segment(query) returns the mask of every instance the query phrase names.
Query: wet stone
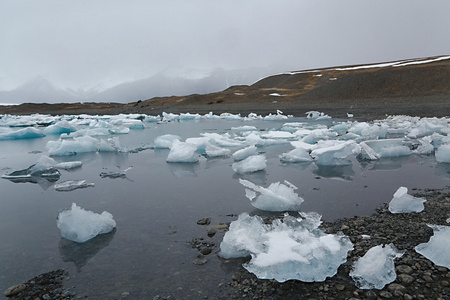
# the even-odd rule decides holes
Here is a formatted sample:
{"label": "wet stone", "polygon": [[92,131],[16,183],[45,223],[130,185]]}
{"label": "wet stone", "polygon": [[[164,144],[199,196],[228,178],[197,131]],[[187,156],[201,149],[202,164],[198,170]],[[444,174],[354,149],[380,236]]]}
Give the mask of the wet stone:
{"label": "wet stone", "polygon": [[208,225],[212,222],[211,221],[209,217],[204,217],[206,218],[203,218],[197,221],[197,224],[200,225]]}
{"label": "wet stone", "polygon": [[5,290],[4,295],[7,297],[11,297],[16,295],[22,291],[26,289],[26,285],[24,284],[20,284],[18,285],[12,286]]}
{"label": "wet stone", "polygon": [[400,274],[397,276],[401,282],[402,283],[406,285],[408,285],[412,283],[415,279],[411,276],[407,274]]}
{"label": "wet stone", "polygon": [[399,273],[410,274],[411,274],[413,270],[410,266],[406,265],[398,265],[396,268],[396,269]]}

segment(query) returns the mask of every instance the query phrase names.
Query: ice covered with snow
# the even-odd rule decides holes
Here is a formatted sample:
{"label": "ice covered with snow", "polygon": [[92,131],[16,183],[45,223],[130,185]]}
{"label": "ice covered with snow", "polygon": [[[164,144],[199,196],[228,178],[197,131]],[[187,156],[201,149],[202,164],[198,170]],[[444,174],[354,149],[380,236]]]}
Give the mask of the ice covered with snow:
{"label": "ice covered with snow", "polygon": [[361,289],[382,289],[385,285],[394,281],[397,277],[395,269],[394,259],[402,257],[404,252],[397,250],[393,244],[389,244],[387,245],[380,245],[370,248],[365,255],[354,262],[350,275],[353,279],[357,287]]}
{"label": "ice covered with snow", "polygon": [[246,196],[251,202],[252,206],[265,211],[299,211],[300,204],[305,200],[301,197],[294,191],[298,188],[286,180],[284,183],[277,182],[271,184],[266,188],[257,185],[247,180],[239,179],[239,182],[246,187]]}
{"label": "ice covered with snow", "polygon": [[60,183],[56,183],[53,188],[57,191],[72,191],[76,189],[86,188],[88,187],[92,187],[96,184],[92,183],[86,182],[86,180],[68,180]]}
{"label": "ice covered with snow", "polygon": [[199,154],[195,152],[197,151],[197,146],[193,144],[179,141],[180,140],[174,140],[171,147],[170,151],[166,160],[166,162],[171,163],[194,163],[199,161]]}
{"label": "ice covered with snow", "polygon": [[57,218],[57,226],[59,229],[62,237],[75,242],[82,243],[93,238],[98,235],[110,232],[116,227],[116,224],[111,213],[105,211],[100,214],[85,210],[74,203],[72,203],[71,209],[61,211]]}
{"label": "ice covered with snow", "polygon": [[250,156],[259,154],[258,153],[257,148],[255,145],[252,145],[239,150],[238,150],[232,154],[233,159],[236,161],[240,161],[245,159]]}
{"label": "ice covered with snow", "polygon": [[[434,233],[433,235],[427,243],[422,243],[415,247],[415,251],[420,254],[424,256],[430,260],[436,265],[445,267],[450,269],[450,226],[438,225],[427,225],[432,228]],[[450,222],[450,218],[446,220],[448,224]]]}
{"label": "ice covered with snow", "polygon": [[250,173],[264,170],[266,167],[266,157],[263,153],[258,155],[252,155],[238,162],[236,162],[232,164],[232,168],[234,172],[239,174]]}
{"label": "ice covered with snow", "polygon": [[278,219],[269,224],[265,224],[262,218],[258,216],[251,216],[246,213],[241,213],[237,220],[232,222],[220,245],[220,256],[227,258],[233,258],[251,256],[250,262],[243,265],[249,272],[254,273],[259,279],[274,279],[281,283],[293,279],[308,282],[323,281],[328,277],[335,275],[339,266],[347,260],[347,252],[353,249],[353,245],[348,238],[342,234],[327,234],[318,228],[321,223],[321,216],[315,213],[302,214],[298,218],[285,214],[283,220]]}
{"label": "ice covered with snow", "polygon": [[408,190],[406,187],[400,187],[394,194],[392,199],[389,204],[389,211],[392,213],[403,213],[420,212],[424,210],[424,203],[427,199],[420,197],[415,197],[407,194]]}

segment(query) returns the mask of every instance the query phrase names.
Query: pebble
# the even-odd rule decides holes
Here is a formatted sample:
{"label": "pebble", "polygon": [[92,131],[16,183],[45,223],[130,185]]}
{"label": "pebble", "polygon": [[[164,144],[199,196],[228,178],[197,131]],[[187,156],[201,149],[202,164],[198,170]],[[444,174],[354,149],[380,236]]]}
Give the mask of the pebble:
{"label": "pebble", "polygon": [[197,224],[200,225],[208,225],[212,222],[211,221],[209,217],[204,217],[206,218],[203,218],[197,221]]}
{"label": "pebble", "polygon": [[398,265],[396,268],[396,270],[400,273],[410,274],[414,271],[413,270],[410,266],[406,265]]}
{"label": "pebble", "polygon": [[22,291],[26,289],[26,285],[24,284],[18,284],[20,285],[16,285],[12,286],[5,290],[4,295],[7,297],[11,297],[16,295]]}
{"label": "pebble", "polygon": [[411,276],[407,274],[400,274],[397,276],[398,278],[401,282],[402,283],[406,285],[408,285],[412,283],[415,279]]}

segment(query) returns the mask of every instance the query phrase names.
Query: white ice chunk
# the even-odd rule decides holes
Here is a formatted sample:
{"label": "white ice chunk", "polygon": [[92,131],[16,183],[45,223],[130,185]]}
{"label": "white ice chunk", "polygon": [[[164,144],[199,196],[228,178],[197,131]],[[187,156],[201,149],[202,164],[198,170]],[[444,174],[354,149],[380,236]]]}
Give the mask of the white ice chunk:
{"label": "white ice chunk", "polygon": [[424,210],[424,204],[423,204],[426,200],[425,198],[421,198],[410,196],[412,195],[407,194],[408,190],[406,187],[400,187],[394,194],[392,199],[389,204],[389,211],[392,213],[403,213],[420,212]]}
{"label": "white ice chunk", "polygon": [[246,195],[253,206],[259,209],[267,211],[298,211],[300,206],[304,199],[296,194],[295,191],[297,187],[287,181],[284,184],[279,182],[273,183],[267,188],[256,185],[249,181],[241,179],[239,179],[239,182],[248,189],[246,189]]}
{"label": "white ice chunk", "polygon": [[84,188],[88,187],[92,187],[96,184],[86,182],[86,180],[68,180],[63,182],[62,182],[54,185],[54,189],[57,191],[72,191],[72,190]]}
{"label": "white ice chunk", "polygon": [[53,125],[51,125],[47,127],[43,130],[44,134],[48,135],[49,134],[56,134],[69,133],[73,132],[77,130],[78,129],[67,121],[66,120],[62,120]]}
{"label": "white ice chunk", "polygon": [[174,141],[176,140],[180,141],[181,139],[181,137],[177,135],[170,134],[166,134],[156,137],[154,140],[154,144],[155,148],[159,148],[161,149],[166,148],[170,149]]}
{"label": "white ice chunk", "polygon": [[358,145],[353,141],[339,142],[341,141],[335,141],[332,146],[327,146],[316,149],[311,152],[311,155],[314,159],[317,165],[326,165],[330,166],[333,165],[348,165],[350,162],[347,160],[345,158],[359,150]]}
{"label": "white ice chunk", "polygon": [[40,129],[29,127],[31,128],[25,128],[13,131],[9,131],[2,133],[0,133],[0,141],[3,140],[10,140],[29,139],[40,138],[44,136],[45,136]]}
{"label": "white ice chunk", "polygon": [[197,146],[193,144],[182,142],[178,140],[174,140],[171,147],[170,151],[166,160],[166,162],[171,163],[175,163],[179,162],[184,163],[191,163],[198,162],[199,160],[199,156],[196,152],[197,148]]}
{"label": "white ice chunk", "polygon": [[435,153],[436,162],[437,161],[443,163],[450,163],[450,144],[443,144],[438,147]]}
{"label": "white ice chunk", "polygon": [[258,129],[254,126],[239,126],[237,127],[231,127],[231,130],[234,131],[240,132],[243,131],[255,131]]}
{"label": "white ice chunk", "polygon": [[312,158],[308,152],[302,148],[296,148],[286,153],[284,153],[280,155],[280,160],[284,162],[294,163],[303,162],[308,162],[312,161]]}
{"label": "white ice chunk", "polygon": [[354,248],[349,239],[342,234],[333,235],[322,232],[319,228],[321,216],[315,213],[301,214],[303,218],[296,218],[286,214],[283,220],[276,220],[271,224],[266,224],[259,216],[250,216],[246,213],[242,213],[237,220],[232,222],[220,245],[220,256],[227,258],[244,257],[250,255],[253,257],[249,263],[243,265],[247,270],[261,279],[274,279],[280,282],[295,279],[307,282],[323,281],[328,277],[335,275],[339,266],[346,261],[348,251]]}
{"label": "white ice chunk", "polygon": [[234,172],[239,174],[250,173],[264,170],[266,167],[266,156],[261,154],[262,155],[253,155],[248,157],[241,161],[232,164],[232,168]]}
{"label": "white ice chunk", "polygon": [[107,233],[113,230],[116,225],[112,215],[108,212],[105,211],[100,214],[95,213],[91,211],[87,211],[81,208],[74,203],[73,203],[70,210],[65,210],[60,212],[57,219],[57,226],[60,230],[62,237],[75,242],[82,243],[97,236],[97,235]]}
{"label": "white ice chunk", "polygon": [[319,120],[323,119],[327,119],[331,118],[331,117],[327,115],[322,112],[314,111],[309,111],[305,113],[307,116],[307,118],[315,119]]}
{"label": "white ice chunk", "polygon": [[121,145],[120,141],[118,137],[110,137],[112,138],[108,138],[106,141],[103,139],[101,139],[99,144],[98,145],[98,151],[101,152],[128,152],[128,151],[127,147]]}
{"label": "white ice chunk", "polygon": [[367,251],[365,255],[357,260],[353,265],[350,275],[353,279],[357,287],[361,289],[382,289],[387,284],[393,282],[396,278],[394,259],[399,258],[404,254],[404,252],[398,251],[392,243],[384,246],[380,245],[373,247]]}
{"label": "white ice chunk", "polygon": [[55,168],[60,169],[68,170],[80,167],[82,166],[82,161],[72,161],[68,162],[64,162],[58,163],[55,165]]}
{"label": "white ice chunk", "polygon": [[[450,226],[436,225],[427,225],[432,228],[435,234],[430,238],[429,242],[420,244],[415,247],[415,251],[420,254],[424,256],[430,260],[435,264],[439,266],[443,266],[450,269]],[[446,221],[449,222],[450,218]]]}
{"label": "white ice chunk", "polygon": [[93,137],[87,136],[83,136],[81,137],[76,137],[72,139],[60,139],[56,141],[51,141],[47,142],[46,148],[51,156],[55,156],[74,155],[78,153],[97,152],[98,148],[99,141]]}
{"label": "white ice chunk", "polygon": [[271,139],[292,139],[297,138],[297,135],[293,134],[289,132],[283,131],[278,131],[272,130],[274,131],[269,131],[266,133],[261,135],[262,138]]}
{"label": "white ice chunk", "polygon": [[412,152],[409,147],[405,145],[403,139],[382,139],[380,140],[369,140],[365,141],[366,144],[382,157],[396,157],[410,155]]}
{"label": "white ice chunk", "polygon": [[205,152],[208,157],[217,157],[228,156],[231,152],[231,150],[227,148],[224,148],[216,146],[208,142],[206,144]]}
{"label": "white ice chunk", "polygon": [[361,151],[359,157],[364,160],[377,160],[382,156],[376,152],[369,146],[364,142],[362,142],[359,144]]}
{"label": "white ice chunk", "polygon": [[250,156],[258,154],[257,147],[253,145],[247,147],[236,151],[232,156],[235,161],[239,161],[244,159]]}

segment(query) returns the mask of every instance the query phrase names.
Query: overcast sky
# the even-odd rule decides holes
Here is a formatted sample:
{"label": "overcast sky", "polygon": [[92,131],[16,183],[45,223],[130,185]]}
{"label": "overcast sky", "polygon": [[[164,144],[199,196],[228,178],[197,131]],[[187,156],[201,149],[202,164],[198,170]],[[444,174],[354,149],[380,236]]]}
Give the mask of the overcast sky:
{"label": "overcast sky", "polygon": [[59,87],[88,88],[100,84],[108,86],[150,76],[160,71],[175,70],[185,74],[189,70],[208,71],[218,67],[230,70],[254,67],[267,68],[279,72],[340,65],[368,63],[438,55],[450,54],[450,0],[425,1],[409,0],[400,1],[292,0],[220,0],[121,0],[0,0],[0,90],[8,90],[37,76],[43,76]]}

